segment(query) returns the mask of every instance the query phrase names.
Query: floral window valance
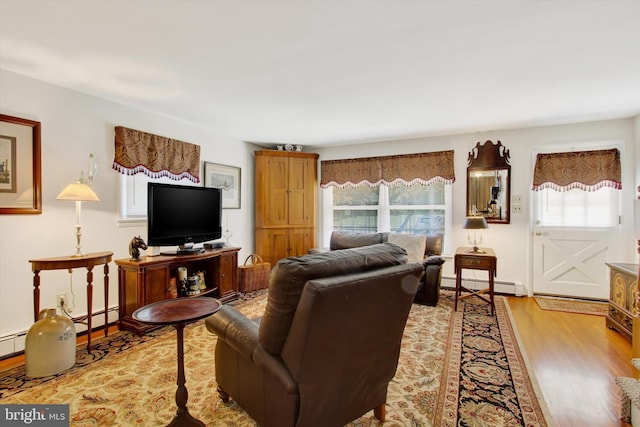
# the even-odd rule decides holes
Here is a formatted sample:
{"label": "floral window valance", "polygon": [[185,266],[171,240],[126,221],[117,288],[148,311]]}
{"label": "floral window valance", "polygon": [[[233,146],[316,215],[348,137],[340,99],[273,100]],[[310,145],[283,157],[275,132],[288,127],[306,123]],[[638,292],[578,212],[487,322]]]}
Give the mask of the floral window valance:
{"label": "floral window valance", "polygon": [[200,180],[199,176],[200,160],[200,146],[119,126],[115,128],[115,152],[113,168],[122,174],[131,175],[142,173],[153,178],[168,177],[174,180],[179,180],[186,178],[197,184]]}
{"label": "floral window valance", "polygon": [[451,184],[455,181],[454,164],[454,150],[448,151],[402,155],[323,161],[321,163],[321,187],[325,188],[333,186],[337,187],[358,186],[364,185],[375,186],[382,184],[392,185],[397,184],[409,185],[414,183],[429,184],[437,182]]}
{"label": "floral window valance", "polygon": [[533,190],[540,190],[550,188],[559,191],[565,191],[576,188],[588,191],[594,191],[604,187],[610,187],[621,190],[621,171],[620,154],[617,149],[604,150],[543,154],[537,154],[533,180]]}

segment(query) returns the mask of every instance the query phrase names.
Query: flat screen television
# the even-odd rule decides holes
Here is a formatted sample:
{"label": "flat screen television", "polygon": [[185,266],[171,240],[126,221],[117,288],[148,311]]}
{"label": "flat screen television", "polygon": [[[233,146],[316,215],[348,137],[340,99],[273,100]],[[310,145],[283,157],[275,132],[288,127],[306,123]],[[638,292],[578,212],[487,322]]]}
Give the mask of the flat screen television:
{"label": "flat screen television", "polygon": [[[170,253],[183,254],[202,252],[202,248],[194,248],[192,244],[218,239],[222,237],[222,189],[206,187],[177,185],[148,182],[148,188],[147,213],[148,217],[147,242],[148,246],[178,246],[178,250]],[[160,252],[166,254],[170,252]]]}

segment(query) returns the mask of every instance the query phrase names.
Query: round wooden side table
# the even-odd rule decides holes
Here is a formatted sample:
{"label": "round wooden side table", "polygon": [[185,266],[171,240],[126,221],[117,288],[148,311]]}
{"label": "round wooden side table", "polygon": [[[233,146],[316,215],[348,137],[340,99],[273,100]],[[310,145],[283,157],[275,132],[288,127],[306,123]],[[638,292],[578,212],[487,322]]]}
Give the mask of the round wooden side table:
{"label": "round wooden side table", "polygon": [[186,404],[188,399],[188,392],[185,384],[183,334],[185,324],[205,318],[218,311],[222,305],[219,300],[208,297],[195,297],[191,298],[184,298],[170,299],[149,304],[134,311],[132,317],[139,322],[151,325],[173,325],[177,332],[177,353],[178,371],[176,397],[177,412],[169,426],[194,426],[205,427],[204,423],[189,414]]}

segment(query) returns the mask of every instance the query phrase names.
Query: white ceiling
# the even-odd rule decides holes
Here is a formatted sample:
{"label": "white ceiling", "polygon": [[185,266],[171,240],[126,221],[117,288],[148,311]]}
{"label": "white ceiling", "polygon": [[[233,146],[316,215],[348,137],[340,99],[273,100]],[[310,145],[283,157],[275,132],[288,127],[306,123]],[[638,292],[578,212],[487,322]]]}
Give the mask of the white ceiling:
{"label": "white ceiling", "polygon": [[317,146],[493,130],[636,116],[640,111],[640,1],[454,1],[266,1],[124,1],[0,0],[0,68],[101,97],[206,126],[238,139],[259,143],[293,143]]}

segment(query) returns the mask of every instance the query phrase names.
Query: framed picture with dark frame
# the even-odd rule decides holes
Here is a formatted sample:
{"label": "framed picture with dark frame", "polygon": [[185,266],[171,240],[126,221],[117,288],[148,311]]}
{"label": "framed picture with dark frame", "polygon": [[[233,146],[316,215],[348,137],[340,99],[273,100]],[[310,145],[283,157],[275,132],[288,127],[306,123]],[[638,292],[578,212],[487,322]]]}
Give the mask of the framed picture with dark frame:
{"label": "framed picture with dark frame", "polygon": [[42,214],[41,164],[41,122],[0,114],[0,214]]}
{"label": "framed picture with dark frame", "polygon": [[204,163],[205,183],[205,187],[213,187],[222,189],[222,205],[223,209],[239,209],[241,204],[241,168],[237,167],[207,162]]}

